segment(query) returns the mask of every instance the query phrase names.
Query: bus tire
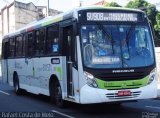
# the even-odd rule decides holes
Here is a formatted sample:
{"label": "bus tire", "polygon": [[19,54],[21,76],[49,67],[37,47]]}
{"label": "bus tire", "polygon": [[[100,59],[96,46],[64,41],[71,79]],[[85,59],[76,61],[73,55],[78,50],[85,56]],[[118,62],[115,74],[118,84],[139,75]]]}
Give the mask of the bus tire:
{"label": "bus tire", "polygon": [[62,107],[61,108],[65,106],[65,102],[62,97],[62,90],[60,85],[58,81],[55,81],[54,86],[54,93],[55,99],[55,103],[58,107]]}
{"label": "bus tire", "polygon": [[50,97],[51,103],[54,103],[55,101],[54,93],[54,89],[53,85],[54,81],[52,80],[49,85],[50,85],[49,88]]}
{"label": "bus tire", "polygon": [[53,92],[54,96],[53,94],[54,98],[54,101],[56,105],[57,106],[61,108],[63,108],[65,106],[65,102],[62,97],[62,92],[61,87],[57,79],[55,82],[54,80],[53,87]]}
{"label": "bus tire", "polygon": [[17,95],[21,95],[22,93],[22,91],[19,86],[19,79],[17,74],[15,74],[14,77],[14,86],[15,92]]}

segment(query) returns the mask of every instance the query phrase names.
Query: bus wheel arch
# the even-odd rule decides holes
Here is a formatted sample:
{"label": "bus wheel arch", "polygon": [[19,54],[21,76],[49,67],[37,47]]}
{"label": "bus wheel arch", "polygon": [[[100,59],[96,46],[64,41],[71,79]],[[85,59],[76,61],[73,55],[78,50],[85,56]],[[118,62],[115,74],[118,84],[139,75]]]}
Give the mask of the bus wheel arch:
{"label": "bus wheel arch", "polygon": [[56,75],[52,75],[50,78],[49,85],[49,90],[51,101],[52,102],[53,102],[59,107],[63,107],[64,105],[64,101],[62,97],[62,91],[60,83]]}

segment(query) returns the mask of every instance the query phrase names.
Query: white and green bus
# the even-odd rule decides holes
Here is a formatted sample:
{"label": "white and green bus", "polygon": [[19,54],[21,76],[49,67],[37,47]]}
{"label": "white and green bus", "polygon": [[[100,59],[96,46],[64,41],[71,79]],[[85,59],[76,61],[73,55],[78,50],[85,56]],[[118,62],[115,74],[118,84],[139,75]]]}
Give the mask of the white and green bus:
{"label": "white and green bus", "polygon": [[140,10],[116,8],[94,7],[87,7],[85,8],[78,8],[66,13],[61,14],[53,17],[52,16],[30,24],[27,26],[3,37],[2,56],[2,70],[3,81],[8,83],[15,88],[15,93],[20,94],[24,90],[36,94],[41,94],[50,96],[52,101],[54,101],[59,106],[63,105],[64,101],[71,101],[77,103],[84,104],[99,103],[132,101],[142,99],[157,98],[157,89],[156,66],[153,38],[153,31],[146,15]]}

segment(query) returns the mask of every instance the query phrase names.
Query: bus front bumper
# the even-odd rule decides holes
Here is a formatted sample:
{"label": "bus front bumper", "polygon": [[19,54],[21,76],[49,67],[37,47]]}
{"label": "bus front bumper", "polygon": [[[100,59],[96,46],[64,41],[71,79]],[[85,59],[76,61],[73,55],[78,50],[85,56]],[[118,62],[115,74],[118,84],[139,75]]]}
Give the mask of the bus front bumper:
{"label": "bus front bumper", "polygon": [[[157,97],[157,88],[156,83],[158,83],[154,80],[152,83],[146,86],[134,89],[130,89],[116,90],[110,90],[95,88],[93,88],[87,85],[83,86],[80,91],[80,103],[83,104],[100,103],[109,102],[130,101],[142,99],[146,99],[155,98]],[[118,91],[130,91],[131,93],[131,95],[129,96],[118,96]]]}

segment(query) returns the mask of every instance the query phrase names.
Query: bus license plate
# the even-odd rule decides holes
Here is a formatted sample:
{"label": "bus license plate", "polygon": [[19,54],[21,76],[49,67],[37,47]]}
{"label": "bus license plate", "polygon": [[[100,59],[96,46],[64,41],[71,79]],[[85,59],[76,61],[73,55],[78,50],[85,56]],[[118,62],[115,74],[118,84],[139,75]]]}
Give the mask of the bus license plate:
{"label": "bus license plate", "polygon": [[118,96],[131,96],[131,91],[129,90],[125,90],[127,91],[118,91]]}

